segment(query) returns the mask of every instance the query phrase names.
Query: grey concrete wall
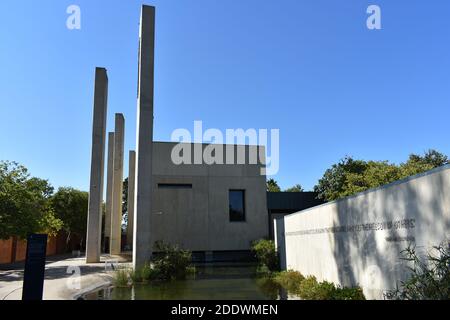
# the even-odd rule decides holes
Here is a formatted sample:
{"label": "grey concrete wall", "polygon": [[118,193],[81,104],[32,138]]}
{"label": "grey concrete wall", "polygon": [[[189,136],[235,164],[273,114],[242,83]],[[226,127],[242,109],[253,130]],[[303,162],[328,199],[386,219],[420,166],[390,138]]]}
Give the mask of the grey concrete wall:
{"label": "grey concrete wall", "polygon": [[115,124],[114,147],[113,177],[112,200],[111,230],[110,247],[110,254],[120,254],[121,250],[122,219],[122,206],[123,184],[124,141],[125,127],[125,121],[123,115],[119,113],[115,113]]}
{"label": "grey concrete wall", "polygon": [[135,151],[131,150],[129,152],[129,163],[128,186],[128,205],[127,209],[128,213],[127,230],[127,244],[131,249],[133,245],[134,213],[135,189],[135,170],[136,156]]}
{"label": "grey concrete wall", "polygon": [[93,118],[92,144],[91,161],[90,184],[88,210],[87,232],[86,247],[86,262],[88,263],[100,261],[102,214],[101,208],[103,197],[103,184],[105,149],[106,127],[107,108],[108,82],[107,71],[103,68],[96,68],[95,75]]}
{"label": "grey concrete wall", "polygon": [[154,56],[155,34],[155,7],[143,5],[141,10],[140,31],[140,37],[138,69],[139,74],[138,81],[137,124],[136,157],[135,210],[134,224],[133,255],[133,263],[134,267],[139,267],[149,261],[152,255],[152,247],[150,243],[150,219],[152,212],[152,192],[151,188],[152,184],[152,152],[153,130],[153,110],[154,88]]}
{"label": "grey concrete wall", "polygon": [[285,233],[287,269],[294,269],[305,275],[314,275],[320,280],[327,280],[346,286],[361,285],[367,298],[382,299],[384,291],[395,288],[396,280],[404,280],[407,275],[404,262],[400,260],[400,251],[406,248],[409,242],[415,243],[420,253],[424,253],[426,249],[443,241],[450,236],[450,165],[434,170],[347,198],[285,216]]}
{"label": "grey concrete wall", "polygon": [[[249,250],[251,241],[268,236],[268,226],[265,176],[260,175],[261,164],[248,165],[208,165],[204,164],[190,165],[175,165],[171,160],[171,152],[175,143],[153,142],[153,208],[150,225],[151,233],[151,243],[157,240],[161,240],[180,245],[184,248],[194,251]],[[230,189],[245,189],[246,222],[229,222],[228,193]],[[164,189],[158,188],[158,183],[192,184],[192,189]],[[247,154],[251,148],[255,149],[255,146],[246,146]],[[207,146],[201,145],[203,149]]]}
{"label": "grey concrete wall", "polygon": [[107,178],[106,197],[105,220],[104,234],[105,240],[105,244],[108,243],[108,249],[109,247],[109,240],[111,236],[111,217],[112,213],[113,181],[113,175],[114,169],[113,171],[114,155],[114,132],[108,132],[108,147],[107,170]]}

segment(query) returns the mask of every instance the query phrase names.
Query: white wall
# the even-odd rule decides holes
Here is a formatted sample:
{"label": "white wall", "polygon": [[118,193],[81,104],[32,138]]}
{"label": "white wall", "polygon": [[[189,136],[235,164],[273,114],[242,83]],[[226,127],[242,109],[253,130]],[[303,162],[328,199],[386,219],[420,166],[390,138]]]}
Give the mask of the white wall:
{"label": "white wall", "polygon": [[382,299],[384,291],[395,288],[396,281],[407,277],[403,262],[399,259],[401,250],[407,247],[408,242],[414,241],[420,253],[450,237],[450,166],[445,166],[440,168],[375,189],[369,190],[360,194],[289,215],[284,218],[286,255],[286,268],[299,271],[305,275],[315,275],[319,281],[325,280],[346,286],[361,285],[368,299]]}

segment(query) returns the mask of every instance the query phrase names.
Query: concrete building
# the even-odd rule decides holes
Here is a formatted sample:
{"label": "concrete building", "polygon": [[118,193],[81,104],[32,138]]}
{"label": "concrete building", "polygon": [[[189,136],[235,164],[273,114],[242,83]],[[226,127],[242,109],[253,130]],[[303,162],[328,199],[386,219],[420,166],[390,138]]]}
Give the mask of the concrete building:
{"label": "concrete building", "polygon": [[[257,146],[213,145],[214,148],[223,148],[222,159],[215,164],[176,164],[172,159],[172,152],[177,143],[163,142],[153,142],[153,108],[155,11],[153,7],[143,6],[141,15],[140,32],[136,146],[136,152],[130,152],[129,183],[129,210],[128,247],[132,236],[133,260],[134,266],[141,266],[152,258],[154,242],[161,240],[192,251],[198,259],[215,260],[228,260],[248,258],[252,241],[268,237],[269,233],[269,224],[266,193],[266,177],[264,173],[265,151],[262,147]],[[110,237],[110,254],[119,254],[124,246],[121,242],[123,162],[124,136],[124,117],[116,113],[114,134],[110,134],[108,170],[108,190],[107,200],[108,224],[105,237]],[[193,156],[200,150],[201,154],[212,145],[204,144],[183,144],[191,149]],[[245,153],[246,164],[229,164],[227,155],[232,154],[237,161],[242,155],[237,151],[242,149]],[[90,227],[88,231],[88,239],[99,237],[96,231]],[[250,155],[259,155],[259,161],[250,161]],[[191,163],[198,163],[193,157]],[[110,146],[113,139],[114,147]]]}
{"label": "concrete building", "polygon": [[[210,164],[175,165],[171,159],[171,152],[176,143],[160,142],[153,142],[152,214],[150,220],[150,243],[160,240],[175,244],[198,253],[201,258],[218,260],[225,259],[234,259],[249,252],[252,241],[260,239],[268,236],[267,202],[266,195],[266,176],[259,174],[263,164]],[[245,146],[246,154],[263,147],[251,146]],[[187,144],[192,150],[196,147],[206,148],[208,144]]]}

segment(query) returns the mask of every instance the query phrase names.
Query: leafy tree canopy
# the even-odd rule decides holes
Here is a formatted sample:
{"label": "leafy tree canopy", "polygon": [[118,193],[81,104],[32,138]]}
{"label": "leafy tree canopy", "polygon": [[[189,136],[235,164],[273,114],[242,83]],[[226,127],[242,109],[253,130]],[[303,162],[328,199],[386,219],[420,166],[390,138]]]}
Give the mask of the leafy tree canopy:
{"label": "leafy tree canopy", "polygon": [[304,192],[304,191],[303,187],[299,184],[297,184],[291,187],[286,189],[285,192]]}
{"label": "leafy tree canopy", "polygon": [[74,233],[79,235],[83,238],[86,233],[87,225],[88,201],[88,192],[81,191],[70,187],[62,187],[52,196],[51,201],[56,217],[64,222],[63,229],[69,234]]}
{"label": "leafy tree canopy", "polygon": [[434,150],[429,150],[423,155],[411,154],[406,162],[397,165],[384,161],[372,161],[356,160],[351,157],[347,157],[343,159],[338,163],[327,169],[323,176],[313,190],[319,193],[319,198],[327,201],[331,201],[358,193],[368,189],[378,187],[409,176],[424,172],[443,165],[450,163],[446,156]]}
{"label": "leafy tree canopy", "polygon": [[25,238],[30,233],[37,233],[41,232],[53,235],[62,228],[62,221],[55,216],[50,200],[53,189],[48,181],[30,176],[27,169],[15,162],[4,161],[0,161],[0,239],[7,239],[12,236],[16,236],[20,238]]}
{"label": "leafy tree canopy", "polygon": [[267,191],[270,192],[280,192],[281,190],[277,182],[272,178],[266,181],[268,182],[266,183],[267,187]]}

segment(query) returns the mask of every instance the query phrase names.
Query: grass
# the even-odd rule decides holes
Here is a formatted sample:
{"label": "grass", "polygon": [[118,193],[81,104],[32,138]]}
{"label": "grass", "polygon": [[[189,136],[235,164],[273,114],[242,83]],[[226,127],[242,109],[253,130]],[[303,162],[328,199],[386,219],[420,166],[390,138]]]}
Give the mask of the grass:
{"label": "grass", "polygon": [[120,287],[127,287],[129,283],[129,273],[127,269],[119,269],[115,271],[113,278],[113,282],[115,286]]}

